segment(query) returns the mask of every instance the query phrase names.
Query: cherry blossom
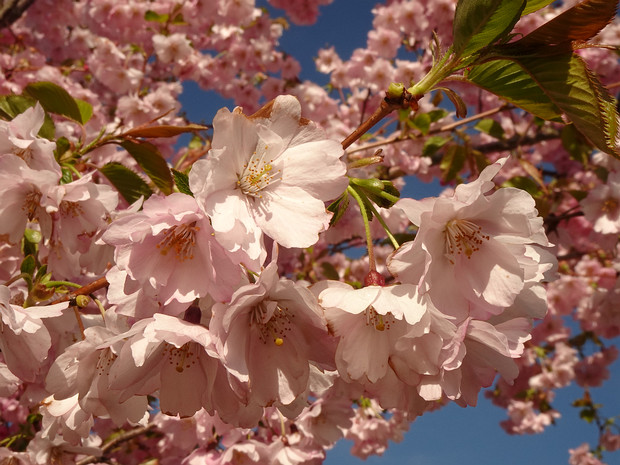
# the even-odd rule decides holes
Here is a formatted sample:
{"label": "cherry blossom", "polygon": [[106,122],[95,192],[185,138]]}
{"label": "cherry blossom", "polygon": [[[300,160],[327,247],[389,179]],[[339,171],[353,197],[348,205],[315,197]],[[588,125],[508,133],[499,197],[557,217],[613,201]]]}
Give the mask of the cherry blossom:
{"label": "cherry blossom", "polygon": [[322,130],[300,116],[300,104],[292,96],[280,96],[251,117],[244,116],[239,108],[232,113],[225,109],[219,111],[214,120],[214,135],[213,146],[207,160],[195,162],[190,175],[190,188],[211,219],[219,241],[231,251],[238,250],[244,243],[251,258],[256,259],[264,255],[262,241],[263,232],[284,247],[307,247],[318,241],[318,233],[327,228],[331,216],[325,209],[324,201],[338,197],[346,187],[345,166],[340,160],[342,149],[338,141],[326,139]]}
{"label": "cherry blossom", "polygon": [[[496,175],[506,159],[486,167],[475,182],[457,186],[452,198],[426,199],[422,200],[402,199],[397,204],[415,225],[419,226],[415,240],[402,246],[388,262],[389,269],[402,281],[418,284],[422,293],[428,292],[440,311],[462,318],[468,314],[482,316],[499,313],[502,309],[511,305],[524,287],[529,274],[547,271],[553,268],[553,257],[540,251],[539,246],[549,246],[543,227],[542,218],[538,217],[532,198],[521,190],[504,188],[484,196],[493,186],[491,179]],[[445,286],[458,291],[454,293],[441,292]],[[442,283],[438,288],[432,283]]]}

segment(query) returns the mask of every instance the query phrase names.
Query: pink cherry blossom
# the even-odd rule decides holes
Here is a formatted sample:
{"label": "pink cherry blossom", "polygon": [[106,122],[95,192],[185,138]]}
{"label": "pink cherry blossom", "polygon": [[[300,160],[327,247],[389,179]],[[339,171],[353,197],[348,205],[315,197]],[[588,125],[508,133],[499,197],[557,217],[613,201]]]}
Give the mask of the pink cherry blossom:
{"label": "pink cherry blossom", "polygon": [[322,130],[300,116],[300,104],[293,96],[280,96],[251,117],[246,117],[238,107],[233,113],[225,109],[219,111],[214,120],[214,133],[213,146],[207,159],[196,162],[190,173],[190,188],[211,219],[214,230],[219,233],[218,240],[230,250],[246,248],[252,260],[264,256],[262,241],[263,232],[285,247],[307,247],[318,241],[318,233],[327,228],[331,215],[325,209],[324,201],[335,198],[343,192],[348,182],[345,176],[345,165],[340,160],[342,148],[337,141],[326,139]]}
{"label": "pink cherry blossom", "polygon": [[146,201],[142,211],[122,217],[112,223],[102,237],[103,241],[115,247],[115,258],[119,269],[127,272],[130,277],[142,285],[151,287],[156,292],[161,303],[168,304],[174,301],[182,303],[190,303],[198,297],[211,293],[213,297],[219,300],[227,300],[241,277],[240,269],[230,256],[214,238],[208,218],[200,209],[193,197],[179,193],[174,193],[166,197],[153,196]]}
{"label": "pink cherry blossom", "polygon": [[0,215],[3,220],[0,224],[0,237],[5,236],[11,244],[20,241],[29,222],[37,221],[45,236],[49,237],[51,230],[51,218],[42,206],[41,202],[45,197],[50,189],[57,185],[60,178],[60,171],[36,170],[29,167],[23,159],[13,155],[0,155],[0,195],[2,199],[0,206]]}
{"label": "pink cherry blossom", "polygon": [[592,222],[595,231],[604,234],[617,234],[620,230],[620,172],[613,172],[608,174],[607,183],[602,183],[590,190],[586,198],[581,203],[585,217]]}
{"label": "pink cherry blossom", "polygon": [[45,113],[38,101],[35,106],[29,108],[9,122],[0,121],[0,153],[3,154],[11,153],[18,156],[24,160],[31,169],[38,170],[48,170],[60,174],[60,167],[54,157],[55,143],[38,136],[40,130],[44,123]]}
{"label": "pink cherry blossom", "polygon": [[219,363],[211,335],[206,328],[168,315],[156,314],[152,318],[142,320],[128,331],[127,339],[109,370],[110,388],[120,393],[120,401],[131,398],[135,395],[148,395],[159,389],[160,408],[163,412],[170,415],[192,416],[203,407],[212,411],[211,395]]}
{"label": "pink cherry blossom", "polygon": [[322,309],[311,292],[300,285],[285,279],[278,279],[276,262],[272,263],[265,268],[256,282],[241,287],[234,293],[229,304],[216,303],[212,309],[213,314],[210,327],[216,338],[218,351],[227,370],[237,379],[245,385],[251,399],[262,406],[291,404],[302,394],[306,392],[310,378],[310,364],[329,370],[334,369],[333,354],[334,346],[332,338],[328,335]]}
{"label": "pink cherry blossom", "polygon": [[[543,227],[542,218],[538,217],[532,197],[521,189],[504,188],[484,196],[493,186],[492,180],[506,160],[502,160],[484,169],[476,181],[458,186],[451,198],[426,199],[422,200],[402,199],[397,204],[419,229],[414,241],[404,244],[388,262],[388,269],[402,281],[419,284],[421,292],[428,292],[440,311],[462,318],[468,313],[485,318],[490,314],[496,314],[512,304],[524,287],[529,275],[552,270],[555,259],[549,254],[543,255],[539,246],[549,246]],[[455,292],[443,292],[447,287]]]}
{"label": "pink cherry blossom", "polygon": [[44,319],[58,317],[68,306],[68,302],[49,305],[31,307],[25,308],[11,303],[11,290],[4,285],[0,285],[0,348],[7,366],[11,372],[23,381],[32,382],[36,379],[47,357],[52,341],[49,333],[44,324]]}

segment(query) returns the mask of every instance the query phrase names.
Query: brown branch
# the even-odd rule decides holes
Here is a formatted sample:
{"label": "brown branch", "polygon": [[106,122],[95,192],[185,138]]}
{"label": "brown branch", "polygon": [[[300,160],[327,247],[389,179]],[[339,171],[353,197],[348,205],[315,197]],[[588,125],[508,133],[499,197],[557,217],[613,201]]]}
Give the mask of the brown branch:
{"label": "brown branch", "polygon": [[379,106],[372,115],[347,137],[343,140],[342,145],[345,150],[374,126],[393,111],[398,109],[409,108],[415,111],[419,108],[417,102],[421,96],[414,96],[406,91],[396,98],[384,98]]}
{"label": "brown branch", "polygon": [[[144,434],[154,428],[154,423],[150,423],[143,427],[139,427],[121,434],[108,442],[102,446],[102,455],[103,455],[114,447],[123,442],[125,442],[143,434]],[[76,465],[86,465],[99,462],[101,461],[100,457],[93,456],[89,456],[77,462],[76,461]]]}
{"label": "brown branch", "polygon": [[5,0],[0,3],[0,29],[6,28],[19,19],[23,14],[34,2],[34,0]]}
{"label": "brown branch", "polygon": [[539,132],[534,136],[523,136],[516,134],[508,139],[479,145],[473,149],[483,153],[489,153],[503,151],[509,151],[522,146],[534,145],[543,141],[556,139],[560,137],[559,133],[555,131],[551,132]]}
{"label": "brown branch", "polygon": [[69,301],[79,295],[88,295],[100,289],[107,287],[109,283],[105,277],[102,277],[97,280],[90,283],[62,297],[52,302],[54,304]]}
{"label": "brown branch", "polygon": [[[467,118],[466,118],[438,127],[433,128],[429,130],[428,135],[431,135],[443,132],[448,132],[458,127],[469,123],[492,115],[500,112],[514,109],[514,106],[506,104],[480,113]],[[370,143],[347,152],[349,156],[353,153],[370,149],[393,143],[401,142],[412,139],[409,135],[398,135],[388,139],[372,143]]]}

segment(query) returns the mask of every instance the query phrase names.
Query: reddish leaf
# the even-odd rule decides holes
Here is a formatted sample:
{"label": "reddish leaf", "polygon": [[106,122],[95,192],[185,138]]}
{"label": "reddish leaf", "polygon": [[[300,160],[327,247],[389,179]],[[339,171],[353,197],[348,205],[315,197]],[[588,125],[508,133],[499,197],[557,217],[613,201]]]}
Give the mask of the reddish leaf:
{"label": "reddish leaf", "polygon": [[562,13],[513,44],[522,47],[545,45],[555,45],[575,41],[587,41],[593,37],[611,22],[616,15],[617,9],[617,0],[585,0]]}
{"label": "reddish leaf", "polygon": [[178,126],[166,125],[143,127],[139,127],[126,131],[123,135],[130,137],[155,138],[162,138],[173,137],[180,134],[190,132],[200,131],[210,129],[206,126],[194,124],[183,126]]}

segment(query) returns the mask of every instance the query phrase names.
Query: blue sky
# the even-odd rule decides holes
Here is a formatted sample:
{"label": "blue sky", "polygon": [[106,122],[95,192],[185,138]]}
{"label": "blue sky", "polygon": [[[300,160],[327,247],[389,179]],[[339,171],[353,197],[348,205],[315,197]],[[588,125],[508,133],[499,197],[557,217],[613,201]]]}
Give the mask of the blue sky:
{"label": "blue sky", "polygon": [[[465,409],[452,404],[437,412],[427,414],[413,422],[403,442],[392,445],[383,457],[372,457],[365,461],[352,457],[349,452],[351,443],[343,440],[327,455],[326,465],[354,465],[358,464],[381,465],[391,464],[408,465],[485,465],[566,464],[568,460],[568,449],[577,447],[586,441],[595,446],[598,440],[596,427],[579,419],[579,410],[571,406],[571,402],[581,396],[582,391],[574,386],[558,390],[553,405],[562,415],[555,426],[551,426],[542,434],[531,436],[509,436],[501,428],[498,423],[506,418],[506,412],[492,404],[481,396],[477,407]],[[285,32],[281,42],[281,49],[295,56],[302,65],[301,79],[310,79],[323,84],[327,82],[326,77],[315,72],[313,59],[321,47],[334,45],[341,58],[348,59],[353,49],[366,46],[366,34],[372,22],[371,8],[378,2],[374,0],[335,0],[333,4],[321,8],[321,14],[316,25],[303,27],[293,26]],[[219,106],[231,104],[199,90],[196,85],[186,85],[181,100],[190,119],[196,122],[210,122]],[[601,389],[592,389],[592,398],[603,405],[603,414],[612,415],[620,414],[620,365],[617,361],[612,368],[612,379]],[[408,190],[408,195],[423,197],[437,194],[437,185],[426,185],[419,183]],[[607,454],[606,461],[609,465],[620,465],[620,453]],[[266,6],[265,0],[258,0],[258,6]],[[283,15],[281,11],[271,9],[272,14]]]}

